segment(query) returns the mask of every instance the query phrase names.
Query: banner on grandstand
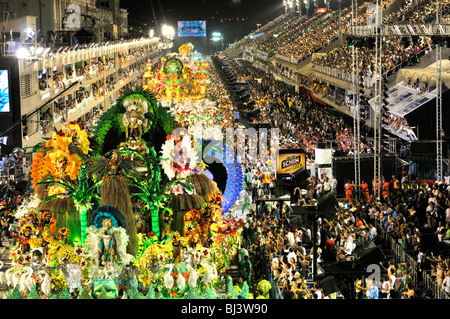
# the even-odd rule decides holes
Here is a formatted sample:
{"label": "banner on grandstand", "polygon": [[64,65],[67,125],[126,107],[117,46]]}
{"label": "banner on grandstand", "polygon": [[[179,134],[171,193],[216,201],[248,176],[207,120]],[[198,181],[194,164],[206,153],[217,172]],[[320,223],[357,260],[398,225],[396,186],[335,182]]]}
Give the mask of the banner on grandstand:
{"label": "banner on grandstand", "polygon": [[181,37],[206,37],[206,21],[198,21],[194,20],[196,21],[178,21],[178,36]]}
{"label": "banner on grandstand", "polygon": [[326,8],[317,8],[317,13],[326,13],[327,9],[326,11]]}
{"label": "banner on grandstand", "polygon": [[252,34],[248,37],[253,40],[265,34],[263,33],[265,32],[261,32],[256,34]]}
{"label": "banner on grandstand", "polygon": [[280,149],[278,153],[277,160],[277,177],[281,175],[289,175],[306,168],[306,160],[305,151],[298,149]]}
{"label": "banner on grandstand", "polygon": [[[409,113],[415,110],[421,106],[436,98],[436,94],[426,92],[428,93],[419,94],[415,89],[411,88],[401,85],[402,81],[391,88],[387,92],[388,96],[387,100],[389,104],[389,112],[398,116],[403,117]],[[375,97],[369,101],[369,102],[375,110]]]}

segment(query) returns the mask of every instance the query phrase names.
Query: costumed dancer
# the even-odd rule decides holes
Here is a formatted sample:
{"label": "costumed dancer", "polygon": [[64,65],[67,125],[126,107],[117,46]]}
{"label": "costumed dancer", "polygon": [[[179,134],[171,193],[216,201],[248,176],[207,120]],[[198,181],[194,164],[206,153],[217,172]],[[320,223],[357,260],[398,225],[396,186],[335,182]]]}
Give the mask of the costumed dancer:
{"label": "costumed dancer", "polygon": [[99,251],[100,255],[99,257],[101,265],[105,265],[111,262],[117,258],[117,251],[116,240],[114,236],[110,231],[110,229],[113,225],[110,219],[105,219],[102,224],[103,228],[102,232],[100,236],[99,245]]}
{"label": "costumed dancer", "polygon": [[244,190],[243,193],[242,211],[242,215],[244,215],[245,209],[250,210],[250,205],[251,201],[250,196],[247,190]]}

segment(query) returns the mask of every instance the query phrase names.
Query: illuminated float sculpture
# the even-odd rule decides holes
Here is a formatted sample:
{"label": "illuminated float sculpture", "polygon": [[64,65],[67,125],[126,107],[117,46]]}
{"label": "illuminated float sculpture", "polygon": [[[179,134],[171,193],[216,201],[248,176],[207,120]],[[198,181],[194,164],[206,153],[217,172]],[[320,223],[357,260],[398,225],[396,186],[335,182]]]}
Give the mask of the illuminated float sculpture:
{"label": "illuminated float sculpture", "polygon": [[[180,56],[161,60],[161,68],[152,71],[150,61],[144,77],[144,90],[127,91],[98,119],[91,141],[77,123],[70,123],[42,144],[33,161],[32,176],[36,191],[35,201],[26,203],[16,211],[21,220],[14,233],[17,243],[11,250],[12,266],[8,273],[9,282],[6,297],[13,299],[59,298],[64,299],[119,298],[119,291],[126,298],[221,298],[217,290],[222,274],[238,250],[243,222],[223,215],[231,209],[243,180],[236,160],[223,164],[228,176],[227,188],[222,192],[214,180],[214,171],[208,170],[197,152],[202,150],[202,142],[193,138],[193,128],[190,124],[201,124],[211,128],[218,111],[216,103],[205,98],[208,88],[207,65],[192,54],[193,45],[180,47]],[[169,110],[162,106],[165,99],[177,104]],[[218,135],[216,131],[209,129],[205,135]],[[187,129],[182,130],[181,125],[189,122]]]}

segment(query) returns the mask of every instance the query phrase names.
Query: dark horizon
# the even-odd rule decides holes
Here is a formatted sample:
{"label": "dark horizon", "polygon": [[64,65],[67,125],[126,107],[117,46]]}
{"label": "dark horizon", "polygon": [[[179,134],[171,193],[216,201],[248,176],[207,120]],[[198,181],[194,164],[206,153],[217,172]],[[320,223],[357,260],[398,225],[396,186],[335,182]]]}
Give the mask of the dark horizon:
{"label": "dark horizon", "polygon": [[210,36],[212,32],[221,32],[223,36],[225,46],[243,37],[257,29],[257,24],[264,25],[275,18],[284,13],[283,0],[265,0],[261,1],[249,0],[230,0],[222,1],[194,0],[187,2],[168,3],[160,0],[147,0],[143,2],[132,1],[126,2],[122,0],[121,7],[128,9],[128,24],[146,33],[151,28],[155,28],[154,15],[159,27],[163,24],[167,24],[176,28],[177,21],[198,20],[206,20],[207,35]]}

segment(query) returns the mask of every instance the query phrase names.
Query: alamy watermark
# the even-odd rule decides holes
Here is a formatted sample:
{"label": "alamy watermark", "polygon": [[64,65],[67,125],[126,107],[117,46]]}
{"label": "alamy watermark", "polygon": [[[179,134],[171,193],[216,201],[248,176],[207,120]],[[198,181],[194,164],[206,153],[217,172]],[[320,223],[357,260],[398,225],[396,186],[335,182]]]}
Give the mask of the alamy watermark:
{"label": "alamy watermark", "polygon": [[248,128],[230,128],[222,129],[220,125],[215,126],[203,127],[197,126],[195,130],[190,132],[185,128],[175,128],[170,135],[178,141],[175,145],[175,152],[186,152],[183,148],[181,136],[189,133],[197,146],[195,150],[198,162],[202,161],[207,164],[218,163],[230,164],[237,162],[241,164],[251,163],[255,163],[259,160],[263,165],[270,166],[275,165],[279,149],[279,135],[280,133],[278,128],[262,128],[256,129],[252,127]]}
{"label": "alamy watermark", "polygon": [[69,4],[66,9],[66,13],[68,13],[66,21],[66,27],[72,29],[79,29],[81,26],[81,10],[79,5],[75,4]]}
{"label": "alamy watermark", "polygon": [[380,265],[376,264],[371,264],[366,268],[366,272],[371,274],[368,277],[366,277],[376,283],[380,283],[381,279],[381,269]]}

